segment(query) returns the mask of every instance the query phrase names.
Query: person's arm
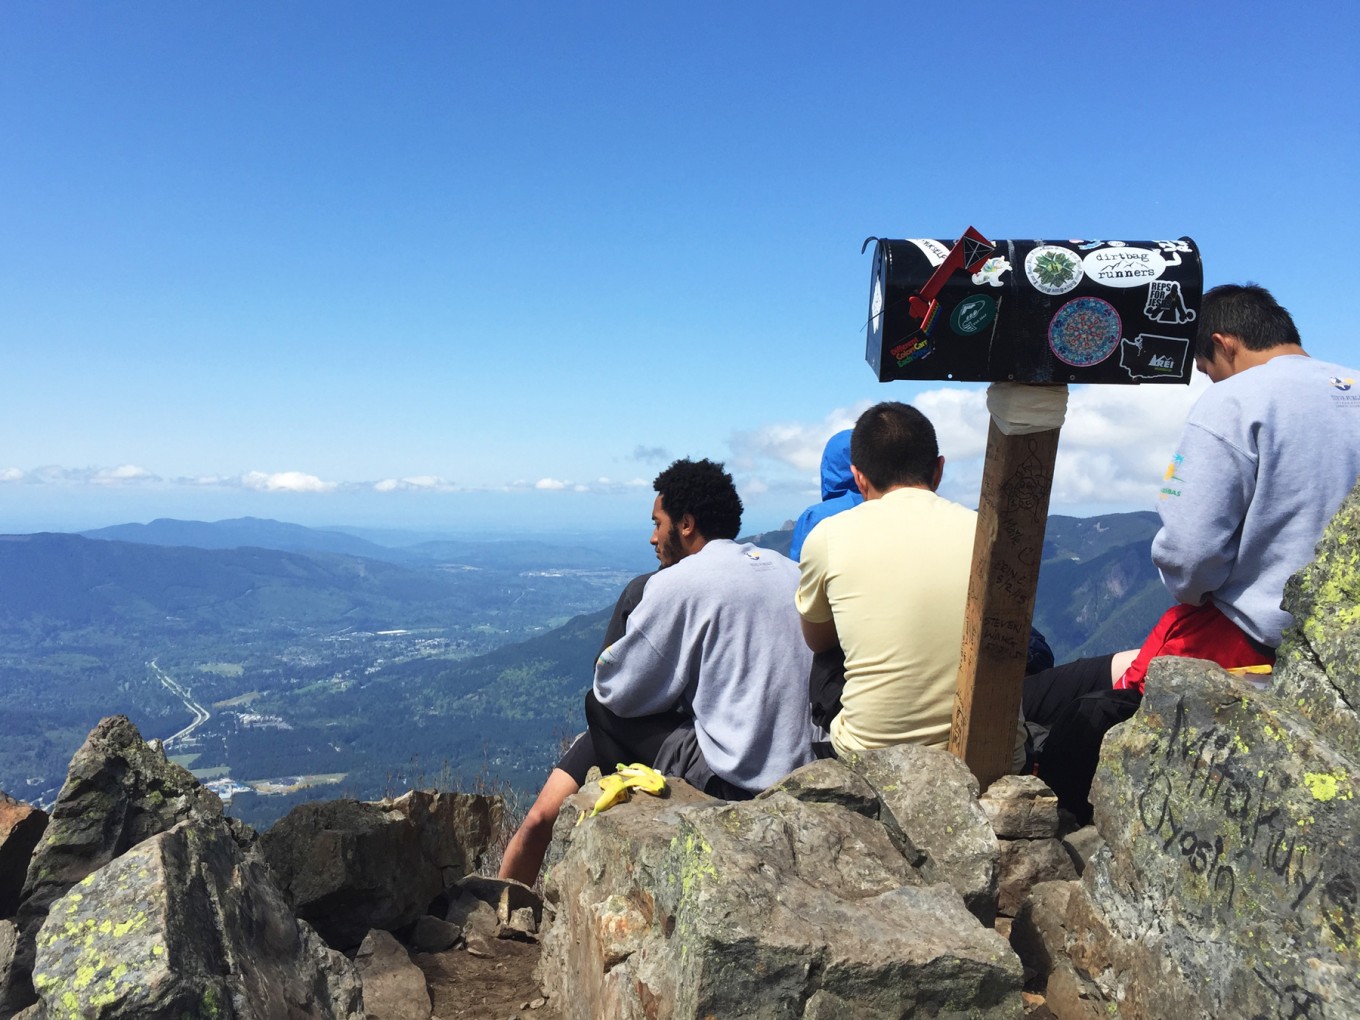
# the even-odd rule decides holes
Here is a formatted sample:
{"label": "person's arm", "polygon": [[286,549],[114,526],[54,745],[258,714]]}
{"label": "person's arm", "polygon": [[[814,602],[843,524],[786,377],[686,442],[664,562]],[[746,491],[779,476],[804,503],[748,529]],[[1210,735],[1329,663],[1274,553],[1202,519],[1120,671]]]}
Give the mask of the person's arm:
{"label": "person's arm", "polygon": [[1164,524],[1152,543],[1152,557],[1170,594],[1179,602],[1198,606],[1228,579],[1236,563],[1241,527],[1255,489],[1255,464],[1247,454],[1196,423],[1187,427],[1175,458],[1167,472],[1158,509]]}
{"label": "person's arm", "polygon": [[628,617],[640,602],[646,585],[657,571],[652,571],[634,578],[625,586],[617,601],[604,635],[600,651],[601,653],[625,634]]}
{"label": "person's arm", "polygon": [[800,618],[803,637],[809,649],[815,653],[821,653],[840,646],[834,619],[823,622],[813,622],[804,617]]}
{"label": "person's arm", "polygon": [[799,561],[800,581],[796,596],[796,605],[805,642],[815,654],[840,646],[833,613],[827,594],[825,565],[826,559],[825,527],[809,532]]}
{"label": "person's arm", "polygon": [[676,707],[689,681],[689,657],[686,653],[683,629],[683,614],[678,614],[654,579],[648,586],[646,595],[630,615],[624,636],[606,647],[596,661],[593,690],[600,704],[621,716],[630,718],[668,711]]}

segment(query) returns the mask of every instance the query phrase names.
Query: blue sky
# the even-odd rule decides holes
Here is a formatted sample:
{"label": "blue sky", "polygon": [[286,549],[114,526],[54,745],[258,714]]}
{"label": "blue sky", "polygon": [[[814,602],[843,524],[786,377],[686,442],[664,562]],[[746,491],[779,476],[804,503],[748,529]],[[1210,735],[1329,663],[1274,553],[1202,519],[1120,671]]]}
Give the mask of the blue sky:
{"label": "blue sky", "polygon": [[[1209,284],[1257,279],[1293,311],[1311,354],[1355,365],[1351,240],[1357,232],[1357,14],[1354,5],[1125,5],[645,4],[74,3],[15,0],[0,7],[0,393],[0,531],[87,527],[160,516],[212,519],[250,514],[306,523],[461,529],[648,524],[651,477],[673,456],[713,456],[734,469],[752,530],[776,527],[816,497],[816,463],[823,439],[877,399],[913,400],[935,419],[948,460],[946,494],[975,504],[986,418],[978,386],[876,382],[862,355],[871,258],[859,250],[865,236],[955,237],[970,223],[992,238],[1195,238]],[[1074,389],[1051,510],[1078,514],[1150,508],[1192,391],[1152,386]]]}

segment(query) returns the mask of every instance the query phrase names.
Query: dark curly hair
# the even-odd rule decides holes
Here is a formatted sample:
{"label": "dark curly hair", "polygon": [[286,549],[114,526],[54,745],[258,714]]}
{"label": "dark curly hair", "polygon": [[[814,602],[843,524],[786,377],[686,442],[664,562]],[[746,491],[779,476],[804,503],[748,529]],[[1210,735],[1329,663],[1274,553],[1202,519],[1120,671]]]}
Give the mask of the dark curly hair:
{"label": "dark curly hair", "polygon": [[735,489],[731,475],[724,470],[723,464],[704,459],[696,461],[681,459],[674,462],[656,476],[653,485],[660,496],[662,509],[676,523],[687,513],[692,515],[698,532],[706,539],[735,539],[740,531],[743,504]]}

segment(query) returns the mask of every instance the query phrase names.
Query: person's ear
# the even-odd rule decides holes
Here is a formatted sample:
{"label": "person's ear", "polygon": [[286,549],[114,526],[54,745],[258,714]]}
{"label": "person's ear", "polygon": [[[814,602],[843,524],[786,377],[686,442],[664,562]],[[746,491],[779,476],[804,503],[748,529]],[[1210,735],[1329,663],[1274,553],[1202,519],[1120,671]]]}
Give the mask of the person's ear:
{"label": "person's ear", "polygon": [[945,459],[942,455],[937,457],[932,474],[930,489],[933,492],[937,491],[942,479],[945,461]]}
{"label": "person's ear", "polygon": [[867,499],[868,485],[867,480],[861,471],[852,464],[850,469],[852,476],[861,495],[865,495]]}
{"label": "person's ear", "polygon": [[685,512],[678,523],[679,532],[682,539],[686,539],[692,536],[696,530],[696,522],[694,517],[691,513]]}
{"label": "person's ear", "polygon": [[1211,336],[1215,351],[1215,360],[1222,359],[1225,365],[1229,367],[1233,366],[1240,352],[1242,345],[1240,339],[1234,335],[1214,332]]}

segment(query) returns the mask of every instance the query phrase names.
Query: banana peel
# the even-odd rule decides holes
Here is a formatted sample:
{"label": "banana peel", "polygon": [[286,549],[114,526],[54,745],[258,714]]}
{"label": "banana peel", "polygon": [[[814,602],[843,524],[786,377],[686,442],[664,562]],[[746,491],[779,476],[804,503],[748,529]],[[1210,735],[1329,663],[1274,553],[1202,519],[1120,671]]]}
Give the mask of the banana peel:
{"label": "banana peel", "polygon": [[1269,664],[1228,668],[1227,672],[1238,676],[1259,675],[1270,675],[1273,671],[1273,666]]}
{"label": "banana peel", "polygon": [[601,793],[587,816],[584,812],[578,822],[586,817],[593,817],[616,804],[628,800],[634,788],[653,795],[659,795],[667,789],[664,776],[649,766],[640,763],[626,764],[619,763],[614,773],[602,777],[599,781]]}

